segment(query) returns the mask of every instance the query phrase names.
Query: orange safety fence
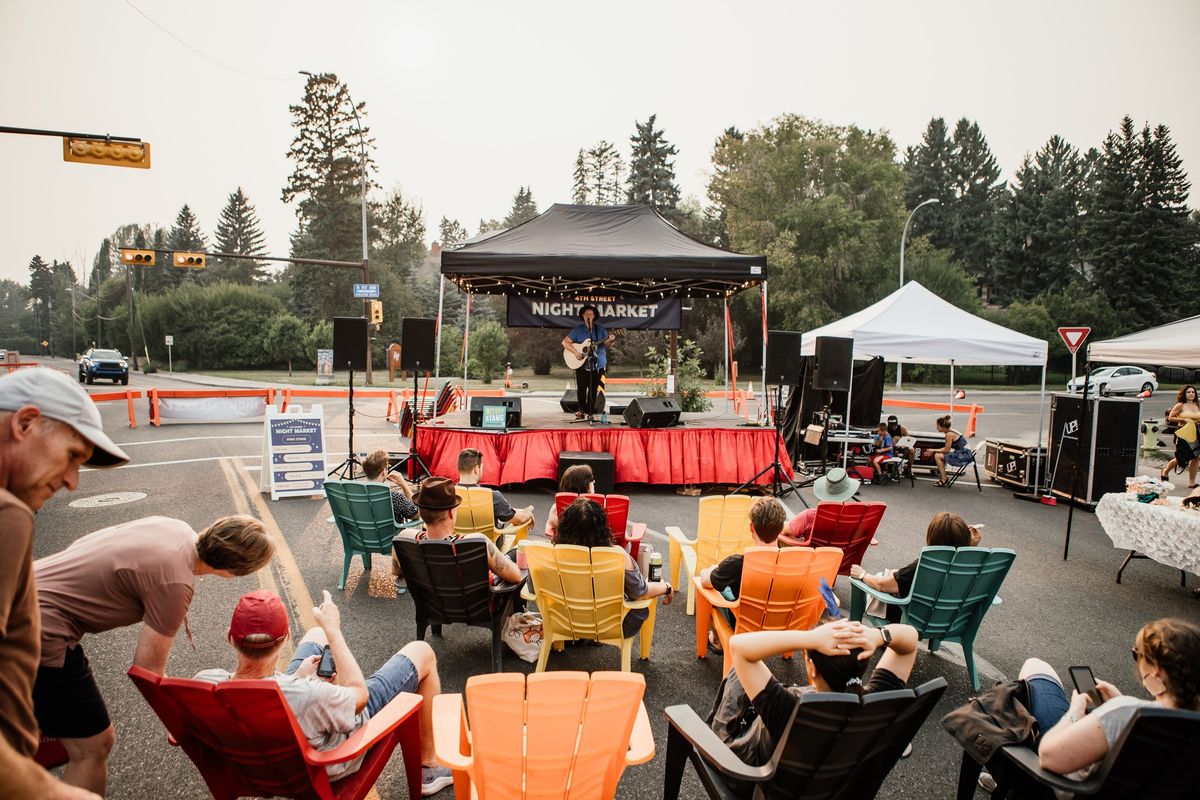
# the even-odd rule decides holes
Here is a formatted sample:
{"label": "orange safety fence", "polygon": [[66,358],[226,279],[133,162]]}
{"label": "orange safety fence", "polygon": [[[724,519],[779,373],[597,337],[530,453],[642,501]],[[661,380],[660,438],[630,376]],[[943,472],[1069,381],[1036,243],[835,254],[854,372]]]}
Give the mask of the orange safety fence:
{"label": "orange safety fence", "polygon": [[[395,421],[399,423],[399,418],[401,402],[411,400],[413,393],[411,389],[361,389],[355,388],[355,398],[373,398],[388,399],[388,405],[385,417],[390,422],[395,416]],[[285,412],[293,398],[329,398],[348,399],[349,389],[303,389],[285,388],[280,390],[282,397],[281,412]]]}
{"label": "orange safety fence", "polygon": [[504,389],[496,390],[485,390],[471,389],[466,392],[466,397],[505,397],[506,393]]}
{"label": "orange safety fence", "polygon": [[969,414],[965,434],[968,438],[976,436],[977,416],[985,411],[983,406],[973,404],[967,405],[958,405],[923,401],[892,399],[885,398],[882,405],[887,407],[942,411],[952,413],[956,411],[965,411]]}
{"label": "orange safety fence", "polygon": [[120,391],[102,392],[94,393],[89,395],[93,402],[99,403],[102,402],[120,400],[126,400],[128,409],[129,424],[130,428],[136,428],[135,410],[133,400],[143,397],[140,390],[122,390]]}
{"label": "orange safety fence", "polygon": [[6,367],[9,374],[10,374],[21,368],[36,367],[43,366],[35,362],[0,362],[0,366]]}
{"label": "orange safety fence", "polygon": [[160,390],[152,387],[148,392],[150,412],[150,423],[156,427],[161,425],[161,419],[159,413],[159,401],[163,398],[193,398],[216,397],[263,397],[267,405],[273,404],[275,394],[277,390],[273,388],[253,389],[193,390]]}

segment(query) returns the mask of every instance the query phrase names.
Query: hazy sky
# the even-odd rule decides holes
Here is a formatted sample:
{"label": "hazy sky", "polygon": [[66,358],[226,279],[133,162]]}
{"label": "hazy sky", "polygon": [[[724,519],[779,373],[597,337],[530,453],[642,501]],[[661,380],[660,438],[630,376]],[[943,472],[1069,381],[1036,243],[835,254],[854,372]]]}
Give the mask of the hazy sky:
{"label": "hazy sky", "polygon": [[[1098,144],[1123,115],[1170,127],[1186,169],[1200,164],[1200,109],[1194,84],[1200,71],[1200,2],[1174,2],[848,2],[471,2],[260,2],[136,0],[0,0],[0,124],[140,137],[152,143],[153,167],[149,171],[66,164],[57,139],[0,135],[0,277],[27,281],[29,258],[70,260],[84,276],[102,238],[123,222],[170,224],[183,203],[190,203],[210,237],[227,196],[240,184],[258,209],[272,254],[286,255],[296,216],[279,197],[292,165],[285,155],[293,135],[288,105],[303,97],[302,70],[335,72],[368,108],[367,120],[377,141],[378,182],[422,203],[431,240],[443,215],[459,219],[473,235],[481,217],[503,217],[519,185],[530,185],[540,209],[570,199],[572,165],[578,149],[608,138],[627,152],[634,122],[653,114],[679,151],[676,174],[684,194],[703,198],[711,144],[725,127],[753,128],[786,111],[890,132],[900,148],[917,142],[931,115],[978,120],[1007,178],[1023,158],[1056,132],[1081,149]],[[138,13],[135,7],[195,49],[177,42]]]}

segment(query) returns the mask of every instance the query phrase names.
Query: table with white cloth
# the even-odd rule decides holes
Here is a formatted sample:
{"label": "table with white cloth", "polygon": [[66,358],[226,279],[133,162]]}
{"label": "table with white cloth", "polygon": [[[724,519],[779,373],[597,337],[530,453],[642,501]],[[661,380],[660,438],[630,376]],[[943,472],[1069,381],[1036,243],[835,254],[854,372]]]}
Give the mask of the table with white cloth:
{"label": "table with white cloth", "polygon": [[1186,587],[1186,573],[1200,574],[1200,511],[1184,510],[1179,497],[1168,497],[1166,506],[1138,502],[1135,494],[1130,492],[1104,494],[1096,508],[1096,515],[1103,529],[1117,548],[1131,550],[1116,574],[1119,584],[1123,570],[1133,558],[1148,558],[1164,565],[1179,569],[1181,573],[1181,585]]}

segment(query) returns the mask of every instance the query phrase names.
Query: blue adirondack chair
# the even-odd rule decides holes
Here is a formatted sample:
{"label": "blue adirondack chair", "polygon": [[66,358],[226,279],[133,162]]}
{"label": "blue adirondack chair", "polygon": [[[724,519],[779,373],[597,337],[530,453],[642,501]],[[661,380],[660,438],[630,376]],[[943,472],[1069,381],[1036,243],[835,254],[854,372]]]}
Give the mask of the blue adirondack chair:
{"label": "blue adirondack chair", "polygon": [[419,524],[418,522],[400,523],[394,519],[389,489],[387,485],[343,480],[333,481],[327,480],[324,484],[325,493],[333,513],[333,519],[341,535],[344,551],[344,563],[337,589],[344,589],[352,559],[356,555],[361,555],[365,571],[371,571],[371,554],[391,555],[393,538],[399,530]]}
{"label": "blue adirondack chair", "polygon": [[861,581],[851,579],[851,619],[862,620],[869,597],[903,607],[903,622],[915,627],[921,638],[929,641],[929,651],[936,651],[943,641],[956,642],[962,645],[972,687],[978,691],[980,684],[973,656],[973,643],[985,613],[994,604],[1001,604],[997,593],[1015,558],[1015,551],[1005,548],[994,548],[929,546],[922,549],[909,597],[900,598],[871,588]]}

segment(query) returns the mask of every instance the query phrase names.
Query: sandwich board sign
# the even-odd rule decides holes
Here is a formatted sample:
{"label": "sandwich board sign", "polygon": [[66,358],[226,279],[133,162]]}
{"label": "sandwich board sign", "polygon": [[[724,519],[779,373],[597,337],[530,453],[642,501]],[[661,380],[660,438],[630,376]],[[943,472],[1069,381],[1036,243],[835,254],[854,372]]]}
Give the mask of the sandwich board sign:
{"label": "sandwich board sign", "polygon": [[315,404],[306,412],[302,410],[283,412],[268,407],[264,423],[262,449],[262,466],[260,474],[260,492],[270,492],[272,501],[286,497],[323,496],[323,485],[326,478],[326,452],[323,422],[323,408]]}

